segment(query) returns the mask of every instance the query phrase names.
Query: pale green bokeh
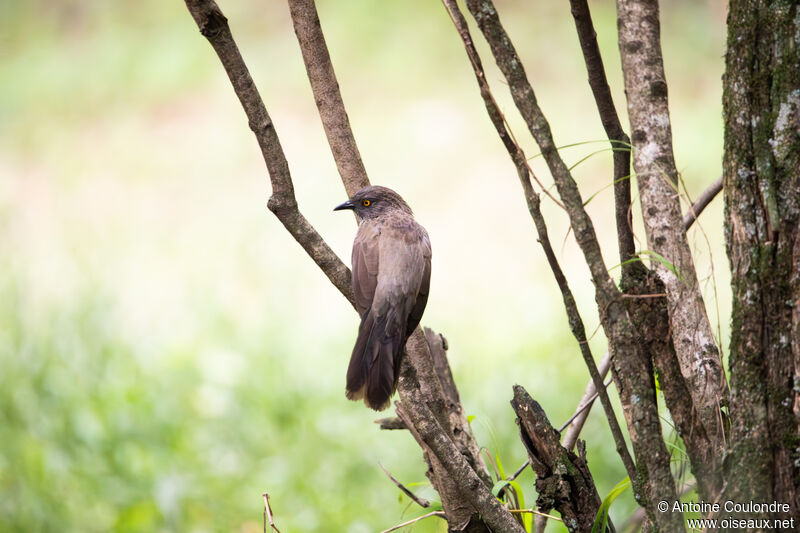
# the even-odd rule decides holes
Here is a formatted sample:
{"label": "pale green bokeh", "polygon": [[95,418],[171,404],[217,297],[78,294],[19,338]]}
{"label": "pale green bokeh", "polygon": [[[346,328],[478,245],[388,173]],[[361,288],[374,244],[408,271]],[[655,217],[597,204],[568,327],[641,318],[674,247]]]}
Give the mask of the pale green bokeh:
{"label": "pale green bokeh", "polygon": [[[265,207],[269,189],[266,171],[243,114],[218,61],[181,2],[9,1],[0,4],[0,331],[0,528],[4,531],[261,531],[262,492],[268,492],[281,531],[372,532],[420,514],[383,475],[379,462],[406,484],[425,481],[420,450],[406,432],[378,432],[372,412],[343,398],[344,371],[357,326],[357,316]],[[432,292],[424,323],[448,335],[452,367],[478,439],[512,471],[526,459],[509,404],[512,383],[523,384],[559,426],[574,410],[588,376],[568,329],[559,294],[536,241],[515,174],[485,115],[462,45],[440,3],[405,0],[325,0],[318,6],[353,128],[372,181],[401,191],[431,235],[434,249]],[[221,2],[282,139],[302,211],[348,264],[353,218],[330,210],[345,197],[327,148],[284,2]],[[722,125],[720,101],[725,8],[722,3],[670,2],[663,7],[664,43],[678,166],[694,197],[720,174]],[[497,6],[524,60],[559,145],[603,139],[566,3],[504,1]],[[589,275],[560,208],[544,201],[551,237],[577,296],[589,333],[599,325]],[[595,412],[584,430],[590,462],[602,497],[624,476],[603,417]],[[706,292],[710,315],[728,317],[730,296],[719,199],[701,219],[713,254],[719,296]],[[624,113],[612,1],[591,3],[617,104]],[[617,264],[610,189],[606,188],[588,204],[610,267]],[[604,152],[579,166],[575,173],[585,198],[604,188],[610,178],[610,155]],[[495,93],[529,157],[538,153],[515,114],[502,79],[479,42]],[[693,230],[701,278],[711,273],[707,240]],[[621,522],[635,508],[628,494],[612,506],[612,516]],[[591,144],[563,151],[571,163],[604,145]],[[536,500],[529,471],[520,478],[529,507]],[[428,519],[413,531],[444,531],[437,519]],[[539,157],[532,162],[542,182],[552,183]],[[590,341],[597,358],[603,354],[601,330]],[[436,498],[430,488],[415,486],[425,497]]]}

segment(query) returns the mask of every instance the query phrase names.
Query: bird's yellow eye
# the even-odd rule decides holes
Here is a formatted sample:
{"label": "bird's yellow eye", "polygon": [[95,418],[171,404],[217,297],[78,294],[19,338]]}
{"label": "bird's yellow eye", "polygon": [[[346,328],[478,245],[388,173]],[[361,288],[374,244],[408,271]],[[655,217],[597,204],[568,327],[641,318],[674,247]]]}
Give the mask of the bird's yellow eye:
{"label": "bird's yellow eye", "polygon": [[365,200],[362,200],[362,206],[367,207],[371,204],[371,201],[367,199],[363,199]]}

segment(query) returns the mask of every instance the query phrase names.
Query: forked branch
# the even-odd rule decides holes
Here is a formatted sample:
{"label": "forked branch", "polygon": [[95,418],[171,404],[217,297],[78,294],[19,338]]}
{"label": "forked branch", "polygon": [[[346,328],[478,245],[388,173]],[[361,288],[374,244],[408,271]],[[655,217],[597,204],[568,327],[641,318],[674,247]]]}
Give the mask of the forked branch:
{"label": "forked branch", "polygon": [[289,167],[273,123],[234,40],[226,18],[213,0],[186,0],[186,5],[202,33],[209,41],[220,60],[242,105],[248,119],[250,128],[256,137],[269,173],[272,189],[272,195],[268,203],[270,209],[289,232],[348,301],[354,306],[351,288],[351,277],[349,269],[338,257],[298,209]]}
{"label": "forked branch", "polygon": [[[470,516],[475,516],[475,527],[483,527],[483,520],[497,530],[517,531],[518,525],[511,515],[491,494],[488,487],[488,476],[482,464],[469,428],[457,399],[452,379],[439,379],[425,334],[419,327],[412,336],[407,347],[409,355],[403,362],[403,372],[409,379],[401,379],[400,391],[403,402],[402,412],[411,413],[403,419],[409,429],[422,437],[422,443],[432,451],[446,472],[435,484],[446,478],[456,489],[449,495],[458,496],[446,504],[442,494],[444,508],[467,508]],[[287,161],[271,119],[236,45],[225,17],[213,0],[185,0],[191,15],[218,55],[249,120],[250,128],[254,132],[269,172],[272,189],[269,208],[352,305],[350,271],[299,211]],[[328,139],[347,190],[353,192],[368,183],[346,116],[313,2],[298,0],[292,2],[292,15]],[[442,380],[453,390],[442,391]],[[460,438],[453,442],[453,432],[459,433]]]}

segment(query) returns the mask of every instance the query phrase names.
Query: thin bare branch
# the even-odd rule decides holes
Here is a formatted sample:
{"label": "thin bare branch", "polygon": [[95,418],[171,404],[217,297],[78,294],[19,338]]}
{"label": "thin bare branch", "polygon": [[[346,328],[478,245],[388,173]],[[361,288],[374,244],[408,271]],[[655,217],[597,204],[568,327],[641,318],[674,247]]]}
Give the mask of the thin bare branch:
{"label": "thin bare branch", "polygon": [[432,517],[436,516],[444,518],[445,517],[445,513],[441,511],[433,511],[420,516],[402,523],[396,525],[388,529],[381,531],[381,533],[389,533],[410,525],[414,524],[426,518]]}
{"label": "thin bare branch", "polygon": [[348,195],[352,196],[358,190],[369,185],[369,180],[353,135],[323,33],[314,0],[289,0],[289,7],[295,31],[301,50],[310,83],[329,144],[339,172]]}
{"label": "thin bare branch", "polygon": [[[577,442],[578,435],[583,426],[595,399],[599,396],[594,386],[594,383],[590,383],[590,387],[587,387],[582,402],[575,411],[559,430],[560,434],[569,427],[571,431],[562,440],[562,445],[571,450]],[[609,370],[610,364],[610,356],[608,361],[602,360],[598,369],[603,376]],[[606,389],[612,381],[610,377],[603,385]]]}
{"label": "thin bare branch", "polygon": [[631,269],[642,268],[640,263],[625,263],[635,255],[635,247],[631,216],[630,163],[630,140],[623,130],[616,110],[608,83],[587,0],[570,0],[571,9],[588,75],[588,81],[592,91],[600,118],[612,148],[616,148],[613,152],[613,177],[617,234],[620,260],[625,277]]}
{"label": "thin bare branch", "polygon": [[417,496],[406,487],[400,482],[381,464],[380,465],[379,465],[390,480],[405,494],[413,501],[423,508],[427,508],[430,506],[430,502],[426,499]]}
{"label": "thin bare branch", "polygon": [[683,223],[684,231],[688,231],[688,230],[697,218],[722,189],[722,176],[721,176],[711,184],[698,198],[692,205],[688,211],[683,216]]}
{"label": "thin bare branch", "polygon": [[455,0],[442,0],[445,7],[464,44],[478,82],[479,88],[491,121],[495,128],[498,135],[509,153],[518,173],[526,198],[534,194],[531,178],[536,182],[544,194],[563,209],[565,205],[552,195],[549,190],[537,178],[515,138],[489,87],[481,61],[473,42],[467,23]]}
{"label": "thin bare branch", "polygon": [[272,512],[271,507],[269,501],[269,497],[268,493],[263,493],[262,497],[264,501],[264,533],[266,533],[267,524],[269,524],[270,530],[276,533],[280,533],[279,529],[275,526]]}
{"label": "thin bare branch", "polygon": [[[588,369],[596,391],[599,396],[614,439],[616,449],[630,478],[636,479],[636,466],[628,450],[626,443],[603,382],[603,378],[598,369],[588,343],[584,326],[573,295],[549,241],[544,219],[535,201],[533,214],[539,239],[557,283],[561,291],[571,330],[578,343],[581,354]],[[572,446],[566,447],[571,450]]]}
{"label": "thin bare branch", "polygon": [[547,514],[534,509],[510,509],[509,511],[513,514],[533,514],[539,517],[542,517],[546,519],[560,522],[564,523],[562,519],[553,515]]}

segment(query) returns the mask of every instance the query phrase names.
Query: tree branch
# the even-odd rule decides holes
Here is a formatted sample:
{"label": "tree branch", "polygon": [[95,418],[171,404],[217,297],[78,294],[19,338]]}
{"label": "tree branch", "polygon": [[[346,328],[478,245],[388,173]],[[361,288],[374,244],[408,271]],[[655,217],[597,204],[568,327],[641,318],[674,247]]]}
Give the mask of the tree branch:
{"label": "tree branch", "polygon": [[[568,424],[567,431],[562,440],[562,444],[567,450],[572,450],[576,443],[590,412],[595,399],[598,394],[594,381],[590,380],[587,384],[584,394],[579,403],[575,414]],[[607,349],[598,366],[598,370],[601,377],[605,377],[609,370],[611,365],[611,357],[610,353]]]}
{"label": "tree branch", "polygon": [[[201,31],[211,44],[220,59],[249,120],[250,127],[256,137],[269,172],[273,192],[268,204],[270,209],[352,305],[350,272],[299,211],[286,158],[273,124],[232,36],[226,19],[214,0],[185,0],[187,7]],[[413,419],[418,424],[425,424],[424,434],[428,440],[435,439],[437,443],[434,449],[457,455],[455,459],[448,457],[441,461],[446,468],[446,474],[437,478],[435,482],[462,479],[464,464],[470,469],[470,475],[488,489],[488,473],[480,468],[482,464],[474,440],[459,405],[457,414],[453,416],[448,411],[439,380],[433,366],[427,342],[421,328],[417,328],[407,347],[408,354],[403,363],[404,371],[411,371],[415,377],[405,388],[401,383],[400,394],[409,393],[419,400],[424,398],[427,403],[421,406],[416,405],[412,412],[424,414]],[[346,123],[341,120],[344,110],[341,100],[334,95],[321,109],[326,128],[335,134],[328,134],[333,150],[338,151],[337,164],[349,158],[348,164],[341,164],[341,168],[348,168],[341,174],[348,190],[360,188],[359,180],[365,179],[365,174],[359,177],[353,162],[354,152],[345,149],[347,144],[355,145]],[[509,521],[514,521],[507,509],[483,508],[492,503],[483,498],[468,500],[466,495],[453,491],[459,498],[449,503],[442,494],[443,506],[465,506],[459,500],[476,502],[477,510],[473,511],[476,528],[484,527],[481,516],[491,516],[501,524],[503,520],[497,513],[505,513]],[[331,69],[314,69],[316,82],[312,82],[319,90],[336,84]],[[312,22],[310,33],[320,33],[307,41],[308,51],[324,47],[320,28]],[[442,428],[461,423],[463,417],[463,426],[455,426],[460,433],[459,448]],[[302,16],[310,16],[310,11],[295,11],[300,36],[307,36]],[[452,467],[458,469],[457,475],[451,472]],[[473,455],[471,463],[466,459]]]}
{"label": "tree branch", "polygon": [[246,66],[230,31],[227,20],[213,0],[186,0],[186,5],[202,33],[209,41],[220,60],[244,109],[251,129],[256,137],[269,173],[272,189],[272,195],[268,203],[270,209],[289,232],[351,304],[355,307],[351,289],[351,275],[349,270],[307,220],[299,211],[287,161],[271,119]]}
{"label": "tree branch", "polygon": [[601,502],[589,470],[583,459],[561,446],[559,434],[551,425],[540,405],[532,399],[521,386],[516,385],[511,403],[516,414],[522,440],[528,453],[531,465],[537,476],[536,487],[538,493],[537,504],[538,509],[556,509],[561,513],[563,521],[570,531],[592,531],[592,527]]}
{"label": "tree branch", "polygon": [[680,210],[678,187],[679,176],[675,165],[667,97],[667,87],[660,44],[659,14],[657,0],[617,0],[619,44],[634,148],[634,161],[649,248],[671,263],[673,268],[658,262],[654,268],[665,287],[668,298],[671,331],[681,370],[708,434],[718,444],[718,452],[722,454],[723,431],[720,423],[719,405],[727,402],[727,386],[722,365],[704,305]]}
{"label": "tree branch", "polygon": [[595,389],[598,394],[611,430],[617,451],[631,480],[636,478],[636,466],[630,455],[621,430],[603,382],[603,378],[598,370],[587,340],[584,325],[571,291],[550,244],[544,219],[539,209],[537,197],[533,203],[533,216],[539,239],[557,283],[561,291],[571,330],[578,343],[581,354],[588,369]]}
{"label": "tree branch", "polygon": [[613,175],[616,225],[620,260],[625,277],[630,269],[642,268],[641,263],[627,261],[635,256],[635,248],[631,214],[630,170],[630,140],[623,130],[611,95],[587,0],[570,0],[571,9],[588,75],[588,81],[593,94],[600,119],[613,149]]}
{"label": "tree branch", "polygon": [[369,185],[369,180],[353,135],[323,33],[314,0],[289,0],[290,13],[316,103],[333,156],[347,193],[351,196],[360,189]]}
{"label": "tree branch", "polygon": [[688,231],[691,226],[697,218],[722,189],[722,176],[721,176],[711,184],[698,198],[692,205],[688,211],[683,216],[683,223],[684,231]]}
{"label": "tree branch", "polygon": [[430,502],[426,499],[419,497],[412,492],[394,477],[383,465],[379,465],[384,472],[391,481],[405,494],[413,501],[421,507],[426,508],[430,507]]}
{"label": "tree branch", "polygon": [[651,363],[644,352],[620,294],[607,271],[592,223],[584,207],[578,188],[566,165],[558,153],[547,121],[538,105],[534,92],[519,58],[499,19],[496,8],[490,0],[467,0],[467,5],[488,43],[498,66],[506,79],[513,99],[529,130],[539,146],[556,184],[559,194],[565,205],[575,237],[589,267],[595,287],[601,322],[610,344],[614,365],[614,374],[637,460],[638,479],[632,479],[635,498],[648,509],[648,515],[665,530],[678,530],[683,527],[681,513],[657,513],[655,503],[660,500],[675,501],[674,480],[669,469],[669,455],[662,439]]}
{"label": "tree branch", "polygon": [[466,21],[459,9],[455,0],[445,0],[445,6],[448,10],[468,53],[488,113],[515,166],[524,190],[528,208],[535,225],[540,242],[550,267],[561,291],[571,330],[576,339],[592,380],[599,392],[618,453],[631,479],[636,479],[636,467],[629,453],[621,430],[587,342],[583,322],[568,284],[550,244],[545,221],[540,211],[539,198],[534,192],[530,180],[530,171],[524,153],[509,132],[490,90],[477,51],[474,47]]}

